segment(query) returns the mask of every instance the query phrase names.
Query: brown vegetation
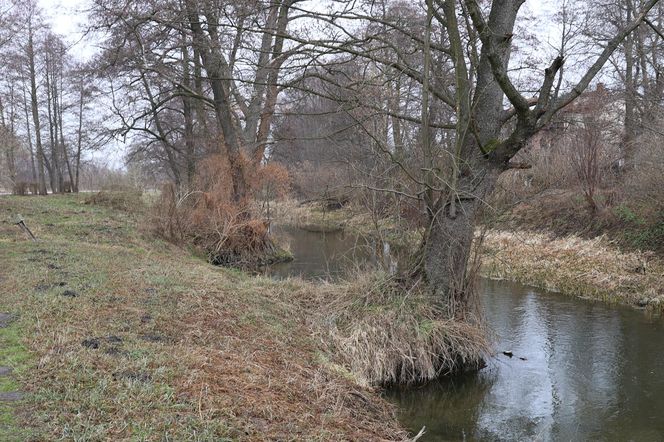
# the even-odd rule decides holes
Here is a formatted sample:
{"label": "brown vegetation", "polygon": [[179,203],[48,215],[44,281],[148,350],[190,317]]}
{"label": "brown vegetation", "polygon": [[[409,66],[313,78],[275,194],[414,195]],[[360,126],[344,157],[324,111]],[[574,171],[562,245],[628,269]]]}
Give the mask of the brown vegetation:
{"label": "brown vegetation", "polygon": [[29,194],[36,195],[38,194],[38,184],[36,183],[21,181],[17,181],[14,185],[12,191],[14,195],[24,196]]}
{"label": "brown vegetation", "polygon": [[144,206],[142,198],[142,191],[134,188],[126,187],[110,187],[86,197],[85,204],[98,205],[107,207],[118,210],[129,211],[135,211],[139,210]]}
{"label": "brown vegetation", "polygon": [[[17,313],[20,341],[30,356],[25,365],[15,371],[21,389],[27,393],[26,401],[16,404],[18,433],[36,440],[52,440],[64,437],[79,440],[227,440],[250,441],[273,440],[406,440],[406,434],[397,424],[394,407],[381,398],[376,389],[360,386],[326,362],[321,342],[311,331],[327,326],[317,320],[328,298],[313,285],[298,281],[278,281],[214,267],[167,243],[142,236],[137,229],[141,216],[96,205],[81,206],[82,199],[75,196],[55,196],[48,198],[0,198],[0,211],[22,212],[42,241],[37,245],[24,239],[20,231],[10,224],[0,224],[0,289],[3,294],[0,310]],[[65,289],[78,293],[76,297],[61,296]]]}
{"label": "brown vegetation", "polygon": [[545,233],[536,233],[521,231],[509,232],[493,230],[488,232],[484,240],[483,273],[489,277],[512,280],[573,296],[648,307],[657,312],[664,311],[664,262],[651,253],[621,251],[605,237],[597,237],[593,239],[583,239],[575,236],[555,237]]}
{"label": "brown vegetation", "polygon": [[327,301],[322,311],[328,325],[323,329],[331,358],[361,383],[370,385],[423,383],[462,370],[480,369],[490,352],[490,345],[479,318],[456,318],[448,316],[432,299],[424,284],[412,285],[404,280],[378,272],[353,275],[352,282],[327,287]]}
{"label": "brown vegetation", "polygon": [[198,168],[193,189],[182,195],[178,194],[177,189],[171,184],[164,185],[154,208],[150,222],[155,234],[170,241],[183,245],[188,244],[203,252],[211,263],[218,265],[251,268],[288,258],[274,243],[269,234],[269,220],[262,219],[260,210],[255,209],[249,201],[259,197],[267,201],[282,196],[287,192],[289,184],[288,175],[285,169],[277,165],[269,165],[252,168],[246,160],[243,168],[251,186],[250,191],[251,200],[234,201],[232,183],[228,178],[230,174],[230,167],[222,156],[214,155],[203,161]]}

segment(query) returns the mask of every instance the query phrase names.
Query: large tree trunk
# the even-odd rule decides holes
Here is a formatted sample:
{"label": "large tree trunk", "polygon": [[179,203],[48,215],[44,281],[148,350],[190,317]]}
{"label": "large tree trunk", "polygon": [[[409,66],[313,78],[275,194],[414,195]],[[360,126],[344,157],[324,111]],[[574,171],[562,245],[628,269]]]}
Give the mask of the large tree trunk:
{"label": "large tree trunk", "polygon": [[[624,48],[625,52],[625,116],[624,123],[623,146],[625,165],[625,169],[631,168],[634,161],[634,153],[636,137],[636,126],[637,122],[636,113],[636,96],[634,72],[634,36],[630,35],[625,40]],[[627,6],[627,23],[632,19],[632,8]]]}
{"label": "large tree trunk", "polygon": [[482,177],[464,177],[458,182],[461,188],[475,188],[472,196],[456,198],[456,206],[453,210],[449,201],[430,214],[429,224],[422,250],[421,262],[426,280],[436,298],[451,316],[464,315],[472,306],[468,303],[473,294],[474,275],[469,267],[475,230],[482,213],[486,199],[492,192],[500,173],[499,169],[487,164]]}
{"label": "large tree trunk", "polygon": [[230,99],[230,92],[227,87],[229,75],[225,75],[228,67],[224,59],[219,46],[219,38],[216,27],[216,19],[210,11],[205,11],[208,18],[207,33],[203,29],[200,20],[200,12],[195,2],[186,2],[187,12],[193,35],[194,44],[200,56],[203,66],[207,72],[207,78],[212,90],[215,114],[218,123],[224,138],[224,144],[221,148],[222,153],[228,158],[230,167],[233,195],[233,201],[237,203],[244,202],[248,191],[241,153],[241,138],[238,130],[234,122],[234,117]]}
{"label": "large tree trunk", "polygon": [[[455,62],[457,116],[456,143],[452,153],[451,175],[448,181],[448,191],[440,197],[429,188],[424,197],[429,217],[429,226],[422,248],[423,257],[420,263],[430,289],[450,315],[463,315],[468,312],[469,301],[473,294],[468,268],[475,228],[483,206],[494,188],[503,166],[503,158],[492,157],[482,153],[485,146],[498,142],[501,133],[504,93],[495,76],[488,49],[483,50],[477,68],[477,83],[472,105],[469,98],[471,86],[465,60],[462,39],[456,17],[457,11],[454,0],[447,0],[443,8],[450,37],[450,45]],[[523,0],[494,0],[488,17],[489,23],[482,36],[498,60],[507,67],[510,54],[510,41],[504,37],[512,34],[518,11]],[[445,166],[437,164],[432,149],[425,147],[425,169],[432,169],[436,167],[444,170]],[[428,111],[423,113],[422,119],[425,124],[428,119]],[[427,79],[425,75],[423,96],[426,97]],[[475,135],[471,136],[468,128],[472,125]],[[425,40],[425,58],[428,47]],[[426,100],[422,107],[429,105]]]}
{"label": "large tree trunk", "polygon": [[45,80],[45,85],[47,93],[47,114],[49,122],[50,149],[51,167],[48,168],[51,188],[52,193],[57,193],[62,191],[62,176],[58,148],[58,140],[57,135],[58,131],[57,124],[57,120],[54,114],[56,111],[54,103],[55,98],[51,78],[52,80],[51,62],[47,51],[46,59]]}

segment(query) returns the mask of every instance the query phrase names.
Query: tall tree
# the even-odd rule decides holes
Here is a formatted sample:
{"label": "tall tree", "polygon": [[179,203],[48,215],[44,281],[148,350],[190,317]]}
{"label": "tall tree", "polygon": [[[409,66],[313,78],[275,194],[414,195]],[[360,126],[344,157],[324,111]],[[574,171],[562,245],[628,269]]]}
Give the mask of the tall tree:
{"label": "tall tree", "polygon": [[49,169],[49,174],[53,174],[48,164],[43,148],[41,136],[41,128],[38,103],[37,78],[35,54],[34,33],[35,13],[34,5],[30,4],[27,11],[27,30],[28,34],[26,47],[25,47],[30,83],[31,109],[34,127],[37,162],[38,185],[39,195],[47,195],[44,165]]}
{"label": "tall tree", "polygon": [[[404,76],[419,83],[421,94],[419,170],[408,170],[408,175],[419,185],[419,191],[408,196],[424,203],[428,224],[415,274],[423,278],[438,301],[452,315],[463,315],[468,312],[471,292],[469,266],[475,227],[500,175],[513,166],[510,160],[527,144],[531,137],[548,124],[553,116],[581,94],[620,45],[644,20],[658,0],[649,0],[601,47],[598,55],[568,89],[561,75],[566,53],[556,54],[533,85],[518,83],[511,74],[510,67],[516,63],[512,57],[515,47],[517,18],[524,0],[495,0],[486,6],[475,0],[426,0],[420,19],[423,25],[409,28],[385,13],[389,8],[381,8],[382,1],[363,6],[349,1],[328,14],[312,10],[309,18],[327,23],[331,30],[321,38],[304,41],[319,60],[329,53],[345,54],[398,70]],[[420,65],[400,56],[399,47],[386,38],[381,26],[353,26],[359,22],[386,25],[402,37],[418,43]],[[441,121],[431,118],[442,114],[431,111],[439,106],[451,110],[451,116]],[[445,127],[453,136],[432,136],[432,126]],[[537,91],[531,96],[526,95],[528,90]],[[451,144],[439,143],[448,138]]]}

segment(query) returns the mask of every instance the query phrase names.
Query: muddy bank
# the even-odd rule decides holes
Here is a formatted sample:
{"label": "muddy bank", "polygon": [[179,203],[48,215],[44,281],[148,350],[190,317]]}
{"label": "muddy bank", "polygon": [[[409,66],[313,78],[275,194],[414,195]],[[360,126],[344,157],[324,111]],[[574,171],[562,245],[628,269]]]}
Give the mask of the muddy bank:
{"label": "muddy bank", "polygon": [[510,280],[574,296],[615,303],[621,303],[650,309],[657,312],[664,311],[664,263],[652,253],[622,251],[605,237],[583,239],[573,236],[557,238],[550,234],[520,231],[512,232],[490,230],[485,234],[482,270],[483,275],[490,278]]}

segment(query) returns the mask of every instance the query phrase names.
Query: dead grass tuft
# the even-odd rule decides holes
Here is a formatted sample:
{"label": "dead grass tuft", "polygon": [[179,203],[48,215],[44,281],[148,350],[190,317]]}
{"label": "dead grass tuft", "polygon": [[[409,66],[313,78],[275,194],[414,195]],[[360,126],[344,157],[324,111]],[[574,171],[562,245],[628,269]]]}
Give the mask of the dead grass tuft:
{"label": "dead grass tuft", "polygon": [[486,331],[479,325],[479,321],[463,321],[445,316],[428,294],[417,285],[407,285],[400,280],[378,272],[356,276],[355,281],[336,286],[329,294],[332,300],[323,310],[330,339],[330,353],[337,354],[341,365],[363,384],[374,385],[422,383],[461,370],[481,367],[490,349]]}
{"label": "dead grass tuft", "polygon": [[85,204],[92,205],[97,205],[107,207],[112,209],[130,212],[139,210],[144,207],[141,191],[137,189],[125,188],[115,188],[113,189],[103,190],[88,196],[85,200]]}

